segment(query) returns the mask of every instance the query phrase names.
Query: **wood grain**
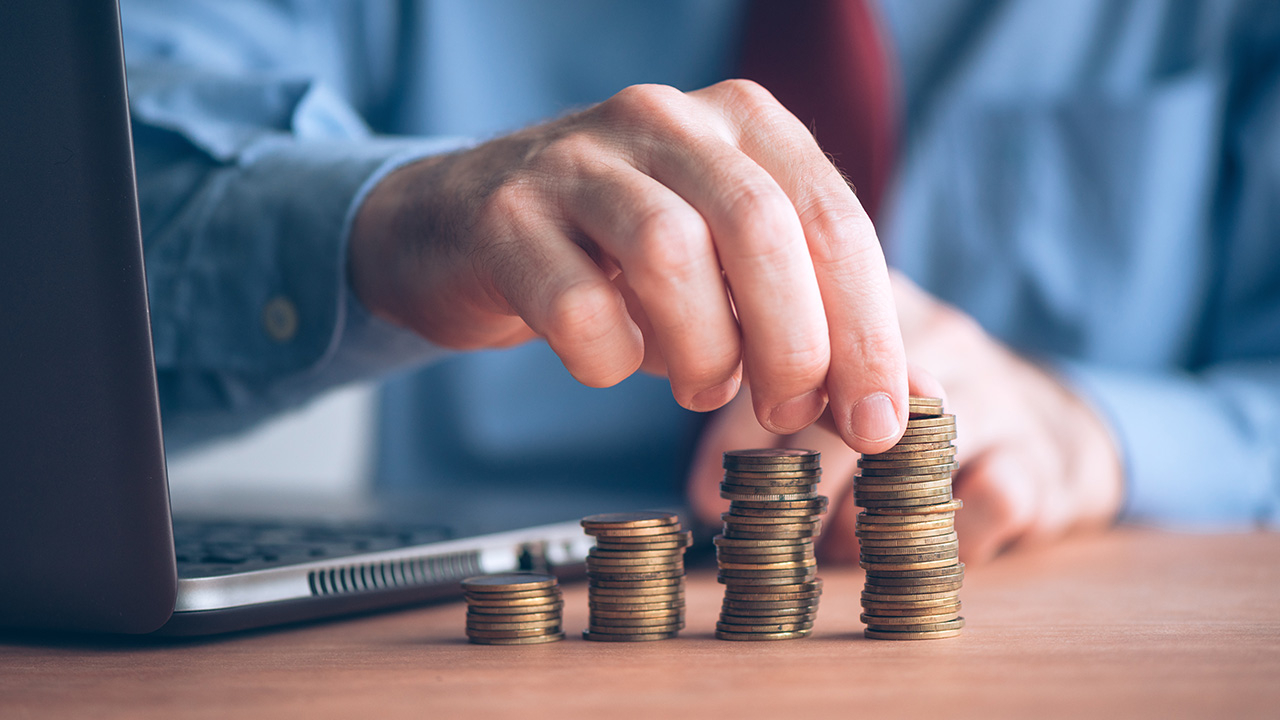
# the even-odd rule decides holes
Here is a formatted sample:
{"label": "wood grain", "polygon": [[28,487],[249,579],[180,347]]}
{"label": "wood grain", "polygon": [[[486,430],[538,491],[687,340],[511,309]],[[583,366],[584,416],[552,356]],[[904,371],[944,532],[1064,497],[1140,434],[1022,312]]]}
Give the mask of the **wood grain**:
{"label": "wood grain", "polygon": [[586,620],[585,586],[566,587],[566,628],[572,637],[565,642],[533,647],[485,647],[465,644],[461,603],[199,642],[160,642],[0,636],[0,717],[299,717],[312,718],[485,717],[795,717],[801,713],[858,717],[1276,717],[1280,710],[1280,534],[1183,535],[1128,529],[1013,556],[968,572],[962,596],[967,629],[959,639],[904,643],[865,640],[857,618],[861,573],[855,569],[823,569],[827,587],[814,638],[772,643],[728,643],[711,638],[721,593],[712,570],[696,571],[689,584],[689,628],[679,640],[640,644],[593,644],[576,637]]}

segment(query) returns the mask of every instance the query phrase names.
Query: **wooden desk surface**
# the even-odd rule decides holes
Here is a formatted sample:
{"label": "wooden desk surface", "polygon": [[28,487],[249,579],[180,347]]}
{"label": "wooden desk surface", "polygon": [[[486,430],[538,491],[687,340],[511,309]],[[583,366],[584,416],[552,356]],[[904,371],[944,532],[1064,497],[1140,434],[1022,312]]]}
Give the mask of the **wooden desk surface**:
{"label": "wooden desk surface", "polygon": [[711,636],[722,590],[708,569],[691,575],[688,594],[689,629],[678,640],[636,644],[589,643],[577,636],[587,617],[584,585],[566,587],[566,642],[530,647],[477,647],[464,642],[461,602],[345,621],[191,643],[93,642],[0,635],[0,717],[260,717],[338,718],[431,717],[800,717],[803,712],[879,719],[894,717],[1280,717],[1280,534],[1193,536],[1127,529],[1005,559],[987,567],[970,569],[962,595],[968,624],[964,636],[953,640],[890,643],[862,639],[858,619],[859,570],[825,570],[826,589],[814,637],[786,642],[728,643]]}

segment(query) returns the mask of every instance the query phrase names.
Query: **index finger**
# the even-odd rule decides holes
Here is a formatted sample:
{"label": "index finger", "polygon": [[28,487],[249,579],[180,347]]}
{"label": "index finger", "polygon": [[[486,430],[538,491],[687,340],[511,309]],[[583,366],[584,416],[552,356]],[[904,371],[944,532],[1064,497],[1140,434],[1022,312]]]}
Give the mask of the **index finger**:
{"label": "index finger", "polygon": [[906,357],[886,262],[874,227],[859,201],[804,125],[754,82],[721,83],[702,92],[715,97],[716,103],[731,114],[739,146],[774,178],[796,207],[816,274],[830,334],[831,359],[825,386],[837,431],[848,445],[865,454],[885,451],[897,441],[905,427],[908,410]]}

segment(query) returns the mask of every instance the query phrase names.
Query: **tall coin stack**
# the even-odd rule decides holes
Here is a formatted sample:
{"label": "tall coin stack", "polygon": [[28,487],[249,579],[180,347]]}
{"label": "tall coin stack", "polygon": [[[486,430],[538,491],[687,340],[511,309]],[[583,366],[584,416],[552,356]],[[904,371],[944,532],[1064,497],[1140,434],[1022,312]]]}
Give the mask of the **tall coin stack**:
{"label": "tall coin stack", "polygon": [[861,620],[867,625],[865,636],[878,639],[909,640],[955,637],[964,625],[959,597],[965,567],[958,559],[958,541],[954,529],[954,515],[962,503],[952,499],[952,473],[955,468],[955,416],[943,414],[941,399],[912,396],[907,429],[899,443],[885,453],[862,456],[855,482],[855,502],[865,510],[858,515],[856,531],[861,547],[861,565],[866,571]]}
{"label": "tall coin stack", "polygon": [[536,573],[510,573],[471,577],[462,582],[468,608],[466,631],[471,643],[494,645],[516,645],[537,644],[561,640],[565,637],[561,629],[562,594],[555,576]]}
{"label": "tall coin stack", "polygon": [[827,498],[815,492],[821,475],[819,452],[807,450],[783,449],[753,449],[724,452],[721,496],[730,500],[730,510],[723,514],[724,532],[713,539],[717,547],[718,580],[726,586],[716,637],[723,640],[774,640],[806,637],[812,632],[823,582],[816,575],[814,541],[822,527],[820,517],[827,509]]}
{"label": "tall coin stack", "polygon": [[589,628],[583,632],[584,639],[596,641],[631,642],[673,638],[685,625],[684,554],[692,539],[691,533],[682,529],[678,515],[665,512],[645,511],[591,515],[580,521],[586,533],[595,537],[595,545],[589,552],[587,560],[589,609]]}

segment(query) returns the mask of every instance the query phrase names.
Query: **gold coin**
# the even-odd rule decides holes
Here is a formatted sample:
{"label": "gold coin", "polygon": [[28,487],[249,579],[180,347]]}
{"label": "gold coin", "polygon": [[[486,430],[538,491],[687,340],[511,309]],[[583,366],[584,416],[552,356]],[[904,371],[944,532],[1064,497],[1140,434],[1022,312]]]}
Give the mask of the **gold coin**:
{"label": "gold coin", "polygon": [[749,526],[761,526],[802,524],[809,524],[820,521],[821,517],[817,514],[799,517],[795,516],[768,516],[764,517],[754,516],[743,516],[730,512],[726,512],[721,515],[723,521],[734,525]]}
{"label": "gold coin", "polygon": [[811,592],[769,593],[740,593],[726,592],[722,604],[749,609],[759,609],[763,610],[811,605],[816,606],[821,596],[821,590]]}
{"label": "gold coin", "polygon": [[619,538],[640,538],[664,540],[670,540],[681,534],[682,530],[677,526],[660,526],[656,527],[604,527],[584,529],[585,534],[595,537],[604,538],[617,542]]}
{"label": "gold coin", "polygon": [[607,580],[596,578],[589,578],[589,584],[592,589],[600,588],[631,589],[638,591],[642,589],[683,587],[683,575],[678,576],[644,580],[640,579],[616,580]]}
{"label": "gold coin", "polygon": [[559,629],[553,630],[546,628],[537,628],[521,630],[482,630],[467,628],[466,634],[470,638],[495,639],[506,639],[532,637],[546,634],[559,632]]}
{"label": "gold coin", "polygon": [[900,454],[932,451],[955,450],[955,445],[949,440],[931,441],[904,441],[897,444],[884,453],[864,456],[870,458],[879,458],[883,456],[891,456]]}
{"label": "gold coin", "polygon": [[948,477],[958,468],[955,462],[915,467],[899,467],[889,468],[872,466],[859,468],[858,478],[911,478],[915,481],[920,482]]}
{"label": "gold coin", "polygon": [[731,632],[716,630],[715,635],[716,639],[731,641],[757,641],[778,640],[797,639],[807,637],[812,633],[811,629],[774,633],[753,633]]}
{"label": "gold coin", "polygon": [[952,496],[949,492],[945,494],[929,496],[918,498],[911,497],[891,500],[887,499],[878,499],[856,498],[856,502],[859,506],[874,510],[928,507],[935,504],[949,502]]}
{"label": "gold coin", "polygon": [[588,552],[588,557],[604,560],[627,558],[639,559],[664,560],[668,559],[672,560],[684,558],[685,548],[680,548],[665,550],[626,550],[622,551],[612,550],[601,550],[593,546]]}
{"label": "gold coin", "polygon": [[952,486],[953,480],[951,476],[941,477],[917,476],[905,476],[893,477],[883,476],[855,477],[855,490],[863,492],[882,492],[933,489]]}
{"label": "gold coin", "polygon": [[873,639],[896,640],[918,640],[952,638],[959,635],[963,626],[963,617],[959,617],[951,623],[959,623],[945,629],[922,631],[901,632],[880,630],[874,630],[868,627],[864,632],[865,636]]}
{"label": "gold coin", "polygon": [[816,567],[816,559],[808,559],[797,561],[783,561],[764,563],[731,563],[727,562],[719,563],[719,567],[722,571],[726,569],[733,570],[755,570],[760,571],[790,569],[804,569]]}
{"label": "gold coin", "polygon": [[871,614],[882,617],[915,617],[942,614],[957,613],[961,608],[961,604],[958,600],[952,604],[928,605],[921,607],[885,607],[879,604],[873,604],[863,603],[864,608]]}
{"label": "gold coin", "polygon": [[763,493],[728,491],[721,485],[721,496],[726,500],[749,502],[793,502],[811,500],[819,497],[812,492],[788,492],[772,493],[768,496]]}
{"label": "gold coin", "polygon": [[816,602],[814,605],[791,605],[780,607],[740,607],[736,605],[721,605],[721,616],[732,615],[741,618],[785,618],[785,616],[806,615],[812,615],[818,612],[818,606]]}
{"label": "gold coin", "polygon": [[861,594],[861,599],[867,601],[885,603],[913,602],[943,600],[954,600],[956,596],[956,591],[947,591],[909,594],[883,594],[868,591],[864,589]]}
{"label": "gold coin", "polygon": [[913,586],[885,586],[868,583],[864,584],[864,591],[878,595],[892,595],[896,596],[912,594],[940,594],[944,593],[957,594],[962,587],[962,582],[947,583]]}
{"label": "gold coin", "polygon": [[489,631],[528,630],[554,631],[558,632],[561,622],[560,617],[550,619],[534,621],[525,621],[505,623],[501,622],[486,622],[479,620],[468,619],[466,627],[469,632],[473,630]]}
{"label": "gold coin", "polygon": [[955,564],[955,559],[941,559],[936,561],[896,563],[860,561],[860,566],[865,569],[878,572],[889,571],[910,571],[950,567]]}
{"label": "gold coin", "polygon": [[524,591],[554,587],[559,583],[555,576],[538,573],[503,573],[471,577],[462,581],[463,590],[473,593],[498,593],[518,591]]}
{"label": "gold coin", "polygon": [[656,551],[682,549],[689,547],[692,543],[691,532],[687,531],[671,539],[664,539],[655,542],[651,542],[641,539],[633,538],[628,541],[616,542],[605,540],[597,539],[594,548],[601,551],[631,552],[642,551]]}
{"label": "gold coin", "polygon": [[860,459],[870,461],[920,460],[937,459],[947,459],[954,458],[957,448],[952,444],[948,443],[945,447],[922,450],[914,450],[898,451],[894,449],[884,453],[862,455]]}
{"label": "gold coin", "polygon": [[585,528],[624,526],[637,528],[642,527],[654,527],[675,525],[680,522],[679,516],[673,513],[660,511],[639,511],[633,512],[609,513],[590,515],[582,519],[581,525]]}
{"label": "gold coin", "polygon": [[663,580],[677,578],[683,578],[685,574],[683,567],[675,569],[649,572],[633,572],[629,573],[617,572],[602,572],[588,571],[588,577],[590,581],[611,582],[622,582]]}
{"label": "gold coin", "polygon": [[952,485],[948,482],[937,486],[921,488],[917,486],[909,488],[877,489],[855,488],[855,496],[871,500],[887,500],[932,497],[943,495],[951,495]]}
{"label": "gold coin", "polygon": [[904,445],[927,444],[948,442],[956,439],[957,434],[954,428],[934,428],[910,429],[906,430],[898,444],[892,447],[897,448]]}
{"label": "gold coin", "polygon": [[716,629],[728,633],[793,633],[797,630],[807,630],[813,627],[813,620],[804,621],[804,623],[763,623],[747,624],[731,623],[721,620],[716,625]]}
{"label": "gold coin", "polygon": [[800,563],[816,560],[812,551],[797,553],[761,555],[730,553],[717,553],[717,561],[720,566],[757,565],[784,562]]}
{"label": "gold coin", "polygon": [[740,470],[726,471],[723,476],[724,481],[739,484],[768,486],[773,485],[798,485],[815,484],[819,482],[821,477],[821,469],[813,470],[783,471],[746,471]]}
{"label": "gold coin", "polygon": [[955,532],[953,519],[931,523],[924,527],[914,527],[909,524],[896,525],[856,523],[855,528],[858,537],[881,541],[902,540],[911,540],[945,535]]}
{"label": "gold coin", "polygon": [[960,562],[952,565],[942,565],[931,568],[911,568],[893,571],[887,571],[881,568],[872,569],[867,571],[867,578],[887,578],[894,579],[939,577],[948,576],[958,572],[962,573],[964,569],[964,563]]}
{"label": "gold coin", "polygon": [[646,597],[660,597],[666,595],[683,595],[683,585],[673,586],[661,586],[614,588],[599,587],[594,585],[589,587],[590,597],[604,599],[614,597]]}
{"label": "gold coin", "polygon": [[952,427],[955,425],[955,416],[948,414],[944,414],[937,417],[931,418],[918,418],[913,420],[909,420],[907,427],[908,431],[915,429],[925,428]]}
{"label": "gold coin", "polygon": [[869,573],[865,581],[881,585],[887,585],[906,586],[924,584],[944,584],[952,582],[960,582],[964,579],[963,564],[958,564],[959,569],[948,569],[942,574],[929,577],[876,577]]}
{"label": "gold coin", "polygon": [[941,550],[937,552],[891,554],[861,551],[860,557],[863,561],[874,563],[919,563],[950,559],[954,560],[957,556],[957,549],[953,547],[948,550]]}
{"label": "gold coin", "polygon": [[467,621],[475,620],[481,623],[534,623],[539,620],[546,620],[559,619],[562,613],[557,610],[542,610],[537,612],[511,612],[511,614],[493,614],[493,612],[467,612]]}
{"label": "gold coin", "polygon": [[908,601],[886,602],[866,600],[860,601],[864,611],[873,614],[890,614],[899,611],[930,609],[934,612],[942,612],[941,608],[948,608],[960,602],[955,596],[947,599],[920,601]]}
{"label": "gold coin", "polygon": [[615,619],[628,618],[668,618],[683,614],[684,606],[681,604],[675,607],[651,610],[627,610],[623,611],[594,608],[590,608],[590,616],[594,618],[611,618]]}
{"label": "gold coin", "polygon": [[638,642],[663,640],[677,637],[677,632],[636,634],[630,635],[617,635],[597,633],[593,633],[588,630],[583,630],[583,639],[590,641],[617,642]]}
{"label": "gold coin", "polygon": [[685,597],[667,602],[601,602],[589,601],[586,605],[590,610],[604,612],[653,612],[677,610],[684,610],[685,604]]}
{"label": "gold coin", "polygon": [[788,586],[801,585],[818,579],[807,574],[800,577],[755,577],[747,578],[741,577],[727,578],[720,576],[716,577],[719,583],[733,586],[757,588],[780,586]]}
{"label": "gold coin", "polygon": [[864,613],[860,615],[860,619],[863,623],[876,629],[891,630],[924,631],[948,628],[937,626],[955,620],[959,617],[956,612],[923,616],[877,616]]}
{"label": "gold coin", "polygon": [[809,510],[816,513],[827,508],[828,498],[822,495],[818,495],[812,498],[801,500],[779,501],[744,500],[734,501],[731,507],[734,511],[741,509],[796,510]]}
{"label": "gold coin", "polygon": [[954,465],[954,458],[950,456],[944,457],[904,458],[874,458],[864,457],[858,460],[857,466],[861,468],[884,469],[917,468],[922,467],[936,467],[940,466],[949,467]]}
{"label": "gold coin", "polygon": [[563,631],[555,634],[520,638],[493,638],[489,639],[472,637],[468,639],[474,644],[493,645],[527,645],[548,643],[563,640],[565,636]]}
{"label": "gold coin", "polygon": [[820,460],[820,453],[814,450],[789,448],[753,448],[725,451],[722,456],[725,461],[739,461],[748,460],[752,461],[797,460],[810,460],[816,462]]}
{"label": "gold coin", "polygon": [[920,506],[915,508],[903,508],[895,509],[891,508],[881,509],[876,509],[875,513],[881,515],[934,515],[952,513],[962,508],[963,504],[960,499],[952,499],[950,502],[933,505]]}
{"label": "gold coin", "polygon": [[883,537],[879,535],[857,533],[862,547],[907,547],[958,541],[958,537],[953,528],[940,531],[924,531],[932,534],[926,535],[917,535],[899,538]]}
{"label": "gold coin", "polygon": [[477,598],[467,598],[468,605],[474,607],[535,607],[545,605],[563,604],[562,596],[556,596],[540,598],[538,597],[509,599],[498,599],[492,600]]}
{"label": "gold coin", "polygon": [[949,542],[925,545],[918,545],[895,547],[880,547],[863,545],[862,552],[872,558],[879,558],[887,556],[895,556],[894,559],[909,557],[920,559],[941,559],[936,557],[923,557],[927,555],[937,555],[957,551],[959,542],[954,540]]}
{"label": "gold coin", "polygon": [[857,517],[857,526],[894,531],[901,531],[915,529],[927,529],[939,527],[953,523],[954,517],[954,511],[935,513],[934,512],[913,514],[909,513],[888,515],[882,514],[878,510],[873,513],[866,511],[860,512]]}
{"label": "gold coin", "polygon": [[765,540],[745,540],[725,537],[721,534],[713,537],[713,542],[718,548],[737,549],[749,549],[773,547],[799,548],[812,547],[813,543],[812,538]]}
{"label": "gold coin", "polygon": [[654,633],[675,633],[685,629],[684,620],[679,623],[669,623],[662,625],[640,625],[628,626],[602,625],[594,623],[585,624],[589,632],[607,635],[640,635]]}
{"label": "gold coin", "polygon": [[616,553],[609,555],[594,554],[589,553],[586,562],[588,566],[610,567],[679,565],[683,563],[683,553],[670,553],[655,555],[633,555],[625,553]]}

